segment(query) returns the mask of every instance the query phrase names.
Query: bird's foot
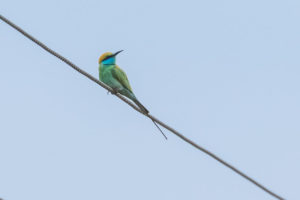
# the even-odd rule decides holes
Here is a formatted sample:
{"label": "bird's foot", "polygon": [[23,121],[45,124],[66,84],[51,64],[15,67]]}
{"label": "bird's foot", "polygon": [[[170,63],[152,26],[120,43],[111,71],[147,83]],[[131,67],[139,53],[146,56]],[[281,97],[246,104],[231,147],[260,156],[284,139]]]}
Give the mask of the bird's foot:
{"label": "bird's foot", "polygon": [[107,91],[107,95],[110,94],[116,95],[118,92],[116,89],[112,89],[112,91]]}
{"label": "bird's foot", "polygon": [[119,92],[115,89],[114,88],[112,92],[111,90],[111,94],[115,95]]}

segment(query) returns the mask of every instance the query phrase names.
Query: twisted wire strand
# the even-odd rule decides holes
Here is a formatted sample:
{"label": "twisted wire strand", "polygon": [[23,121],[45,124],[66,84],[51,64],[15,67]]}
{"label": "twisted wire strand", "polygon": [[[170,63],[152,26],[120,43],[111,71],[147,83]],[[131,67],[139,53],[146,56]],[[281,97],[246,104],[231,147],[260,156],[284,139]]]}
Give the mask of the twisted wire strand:
{"label": "twisted wire strand", "polygon": [[[227,162],[220,158],[218,156],[202,147],[196,143],[186,137],[173,128],[162,122],[152,115],[143,113],[140,109],[124,97],[118,93],[113,95],[115,95],[134,109],[152,120],[155,124],[155,122],[168,130],[173,133],[186,142],[190,144],[196,148],[219,162],[224,165],[255,185],[256,186],[277,199],[283,200],[285,199],[264,186],[253,179]],[[112,93],[115,92],[111,88],[98,80],[88,73],[81,69],[66,58],[62,56],[26,32],[18,26],[0,14],[0,19],[9,25],[29,39],[45,50],[65,63],[80,73],[85,76],[99,85]]]}

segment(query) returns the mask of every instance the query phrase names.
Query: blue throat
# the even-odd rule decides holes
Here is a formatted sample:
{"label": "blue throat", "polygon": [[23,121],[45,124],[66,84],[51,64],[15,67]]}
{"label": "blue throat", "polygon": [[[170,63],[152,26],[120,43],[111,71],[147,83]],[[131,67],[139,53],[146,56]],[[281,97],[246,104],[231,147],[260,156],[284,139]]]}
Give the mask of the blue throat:
{"label": "blue throat", "polygon": [[109,58],[105,60],[102,61],[102,64],[105,65],[114,65],[116,60],[115,57],[110,57],[112,58]]}

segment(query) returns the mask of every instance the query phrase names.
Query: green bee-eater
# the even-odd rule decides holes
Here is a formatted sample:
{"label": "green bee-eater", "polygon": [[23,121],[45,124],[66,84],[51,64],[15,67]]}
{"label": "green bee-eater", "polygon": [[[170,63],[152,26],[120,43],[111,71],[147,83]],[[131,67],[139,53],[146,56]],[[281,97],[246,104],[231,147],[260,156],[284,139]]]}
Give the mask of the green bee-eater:
{"label": "green bee-eater", "polygon": [[[108,52],[104,53],[99,59],[99,79],[104,83],[109,86],[117,93],[119,93],[127,97],[133,101],[141,110],[143,113],[148,114],[149,112],[138,100],[134,94],[128,80],[127,76],[123,70],[117,65],[116,64],[116,57],[122,50],[112,54],[114,53]],[[166,139],[166,137],[155,122],[152,120],[154,123],[159,129],[165,137]]]}

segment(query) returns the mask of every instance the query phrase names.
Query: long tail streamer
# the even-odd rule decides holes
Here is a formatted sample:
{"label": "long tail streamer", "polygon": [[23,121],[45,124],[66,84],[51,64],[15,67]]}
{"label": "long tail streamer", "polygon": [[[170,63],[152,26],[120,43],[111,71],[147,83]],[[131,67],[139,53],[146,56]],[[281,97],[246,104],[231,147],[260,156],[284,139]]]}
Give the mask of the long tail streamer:
{"label": "long tail streamer", "polygon": [[[173,133],[183,140],[204,153],[230,169],[239,175],[252,183],[256,186],[261,189],[275,198],[279,200],[284,200],[284,198],[267,188],[263,185],[259,183],[232,165],[222,159],[213,153],[201,146],[189,139],[171,127],[151,115],[147,114],[146,116],[151,119],[164,136],[166,137],[156,123],[160,125]],[[97,84],[111,92],[113,92],[112,89],[101,82],[83,70],[64,57],[48,47],[44,44],[26,32],[18,26],[0,14],[0,19],[15,29],[26,37],[31,40],[42,48],[68,65]],[[139,112],[141,112],[140,110],[125,98],[121,95],[117,94],[115,95],[134,109]]]}
{"label": "long tail streamer", "polygon": [[162,134],[165,138],[167,140],[168,139],[164,133],[154,120],[152,120],[152,121]]}

